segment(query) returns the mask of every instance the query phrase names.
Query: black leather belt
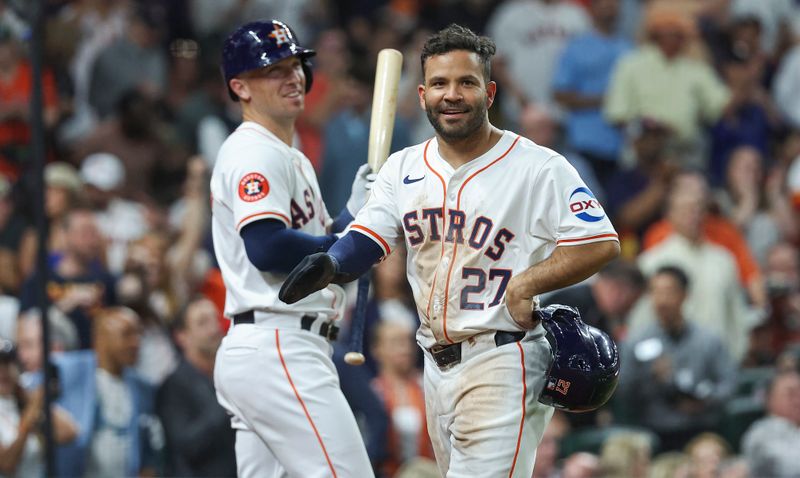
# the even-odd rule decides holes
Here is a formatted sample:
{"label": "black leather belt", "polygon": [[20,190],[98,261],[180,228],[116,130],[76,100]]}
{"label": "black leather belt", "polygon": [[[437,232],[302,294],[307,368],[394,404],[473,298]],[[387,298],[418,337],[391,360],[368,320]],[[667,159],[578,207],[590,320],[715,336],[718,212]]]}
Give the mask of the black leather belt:
{"label": "black leather belt", "polygon": [[[331,322],[323,322],[320,326],[318,333],[321,336],[331,341],[335,341],[337,339],[340,328]],[[234,325],[247,324],[255,324],[255,315],[252,310],[233,315],[233,321]],[[301,318],[301,329],[308,331],[311,331],[311,326],[317,319],[317,317],[313,315],[306,315]]]}
{"label": "black leather belt", "polygon": [[[461,342],[447,345],[435,345],[428,349],[434,360],[440,369],[446,369],[460,363],[461,359]],[[526,332],[521,331],[517,332],[497,331],[495,334],[494,340],[497,347],[511,343],[519,342],[525,337]]]}

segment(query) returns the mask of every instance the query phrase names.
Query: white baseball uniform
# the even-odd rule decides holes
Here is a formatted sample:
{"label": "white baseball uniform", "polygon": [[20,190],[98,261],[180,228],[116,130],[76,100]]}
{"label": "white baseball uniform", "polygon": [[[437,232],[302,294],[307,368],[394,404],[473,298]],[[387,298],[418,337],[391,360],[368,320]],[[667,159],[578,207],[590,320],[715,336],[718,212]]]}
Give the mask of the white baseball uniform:
{"label": "white baseball uniform", "polygon": [[[537,402],[550,360],[550,350],[541,325],[528,332],[520,342],[496,346],[495,331],[523,331],[511,317],[504,303],[504,292],[509,279],[548,257],[556,247],[619,239],[603,209],[572,166],[559,154],[506,130],[497,144],[483,155],[454,170],[439,154],[436,138],[394,154],[381,169],[368,202],[349,229],[371,237],[387,255],[401,239],[408,251],[407,272],[421,319],[416,339],[425,352],[425,386],[428,426],[441,472],[448,477],[531,476],[537,446],[553,409]],[[441,368],[432,359],[430,348],[460,343],[462,360],[454,366]]]}
{"label": "white baseball uniform", "polygon": [[[286,276],[259,271],[249,260],[239,231],[252,221],[270,218],[284,222],[286,226],[314,236],[324,235],[331,219],[322,201],[314,170],[309,161],[300,151],[285,144],[265,128],[253,122],[244,122],[225,142],[220,150],[211,179],[213,240],[226,289],[225,315],[229,318],[252,311],[255,324],[235,324],[224,339],[217,355],[214,377],[219,401],[232,415],[232,426],[237,430],[236,451],[239,477],[299,476],[306,477],[367,477],[373,474],[355,419],[340,389],[337,373],[331,360],[332,346],[320,333],[341,315],[345,292],[338,286],[332,285],[292,305],[285,304],[278,299],[278,292]],[[301,329],[304,322],[309,330]]]}

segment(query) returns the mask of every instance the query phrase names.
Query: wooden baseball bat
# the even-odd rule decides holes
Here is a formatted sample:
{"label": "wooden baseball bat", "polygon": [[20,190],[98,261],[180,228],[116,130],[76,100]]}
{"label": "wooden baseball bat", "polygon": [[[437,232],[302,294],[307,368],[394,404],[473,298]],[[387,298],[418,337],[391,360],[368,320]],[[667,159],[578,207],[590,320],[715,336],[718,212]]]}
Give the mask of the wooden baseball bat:
{"label": "wooden baseball bat", "polygon": [[[378,172],[388,157],[390,149],[397,105],[398,89],[402,65],[402,53],[393,49],[382,49],[378,55],[371,115],[370,131],[368,153],[368,162],[373,172]],[[351,323],[351,343],[350,350],[345,356],[344,361],[351,365],[360,365],[364,363],[365,359],[362,351],[367,302],[369,287],[369,273],[358,279],[358,292],[355,309]]]}

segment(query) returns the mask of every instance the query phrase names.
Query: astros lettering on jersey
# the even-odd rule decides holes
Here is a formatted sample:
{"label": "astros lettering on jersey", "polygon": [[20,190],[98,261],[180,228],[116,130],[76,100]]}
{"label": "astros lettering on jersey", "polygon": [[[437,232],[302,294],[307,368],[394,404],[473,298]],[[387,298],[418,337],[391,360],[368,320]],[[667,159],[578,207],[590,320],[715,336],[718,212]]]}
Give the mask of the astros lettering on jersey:
{"label": "astros lettering on jersey", "polygon": [[487,330],[523,330],[510,316],[503,301],[506,286],[512,276],[547,258],[556,246],[576,245],[617,239],[617,234],[601,205],[564,157],[506,130],[500,141],[485,154],[454,170],[438,153],[438,144],[435,138],[392,155],[379,173],[368,203],[358,214],[350,229],[372,238],[388,256],[403,235],[408,253],[408,276],[422,322],[417,339],[423,347],[456,343]]}
{"label": "astros lettering on jersey", "polygon": [[[313,167],[308,159],[299,151],[286,145],[268,130],[253,122],[244,122],[226,141],[220,150],[211,180],[213,237],[219,263],[226,287],[225,315],[231,317],[235,314],[251,310],[302,315],[306,313],[318,313],[333,318],[337,317],[343,304],[344,293],[341,287],[334,285],[313,294],[296,304],[288,305],[278,299],[278,292],[285,277],[267,272],[259,271],[248,259],[243,242],[238,234],[245,225],[266,218],[277,219],[289,227],[314,236],[326,235],[326,229],[332,221],[323,203]],[[251,151],[264,151],[264,155],[253,155]]]}

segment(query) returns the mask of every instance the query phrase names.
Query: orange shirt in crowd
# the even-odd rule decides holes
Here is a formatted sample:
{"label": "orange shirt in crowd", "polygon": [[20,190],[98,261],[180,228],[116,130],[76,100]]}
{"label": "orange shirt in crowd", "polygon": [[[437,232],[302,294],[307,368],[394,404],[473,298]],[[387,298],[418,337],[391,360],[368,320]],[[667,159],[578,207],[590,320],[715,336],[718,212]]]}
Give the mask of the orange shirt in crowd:
{"label": "orange shirt in crowd", "polygon": [[[703,224],[705,236],[710,242],[725,248],[734,256],[738,267],[740,280],[746,287],[754,280],[760,277],[760,272],[758,264],[750,251],[745,239],[741,233],[733,223],[719,216],[708,215]],[[674,231],[672,224],[666,220],[661,220],[648,228],[644,237],[644,250],[650,249],[670,236]]]}
{"label": "orange shirt in crowd", "polygon": [[217,268],[211,268],[208,272],[200,288],[199,292],[214,303],[219,311],[218,319],[218,323],[223,333],[227,333],[230,326],[230,320],[224,317],[223,313],[225,302],[226,291],[222,277],[221,271]]}
{"label": "orange shirt in crowd", "polygon": [[[385,476],[393,476],[402,464],[400,455],[401,445],[399,441],[399,437],[392,424],[392,417],[396,407],[401,405],[393,394],[393,389],[384,377],[378,376],[372,380],[372,386],[383,401],[386,410],[390,419],[387,434],[387,451],[388,455],[381,468]],[[427,431],[424,394],[422,387],[417,380],[410,379],[405,382],[405,399],[406,405],[415,408],[422,420],[417,441],[418,445],[417,456],[434,460],[433,448]]]}
{"label": "orange shirt in crowd", "polygon": [[[0,78],[0,103],[22,102],[27,105],[31,102],[32,90],[32,68],[28,62],[20,62],[14,75],[7,83]],[[0,146],[15,144],[24,144],[30,142],[30,129],[27,122],[20,120],[10,120],[0,122]],[[42,81],[43,100],[45,108],[52,108],[57,106],[57,97],[54,76],[49,72],[45,72]]]}

